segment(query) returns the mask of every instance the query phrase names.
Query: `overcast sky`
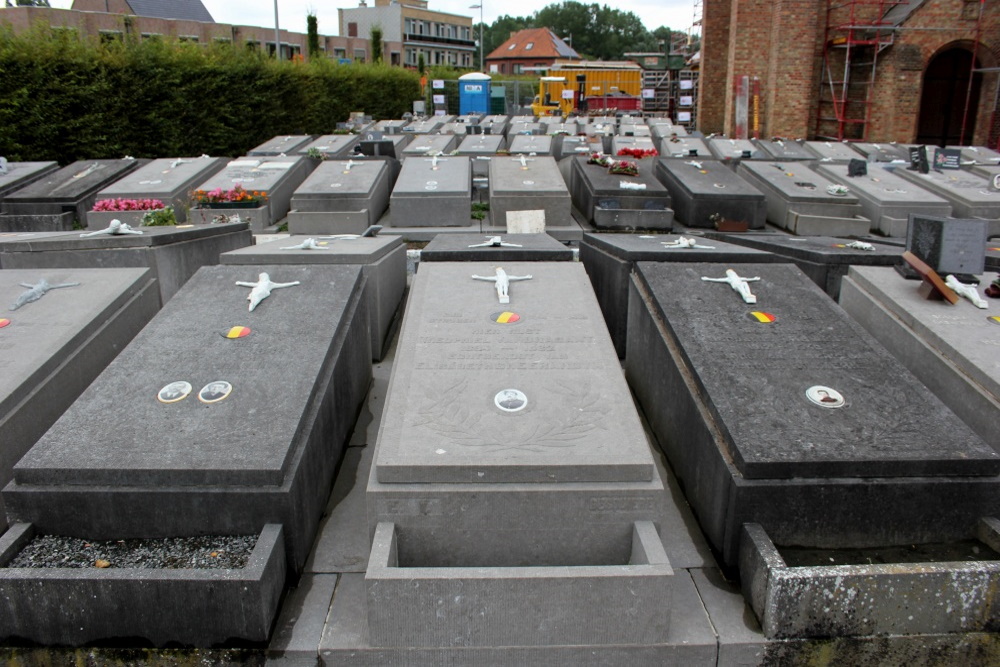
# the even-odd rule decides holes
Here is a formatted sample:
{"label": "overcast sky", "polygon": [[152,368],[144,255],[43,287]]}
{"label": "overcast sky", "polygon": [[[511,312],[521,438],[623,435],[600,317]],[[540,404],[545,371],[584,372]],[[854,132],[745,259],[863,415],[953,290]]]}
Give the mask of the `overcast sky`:
{"label": "overcast sky", "polygon": [[[279,24],[281,28],[306,33],[306,15],[311,11],[318,17],[319,33],[327,35],[339,34],[337,9],[359,6],[357,0],[277,0]],[[687,32],[693,20],[693,0],[632,0],[622,3],[605,0],[595,0],[600,4],[635,13],[650,32],[661,25]],[[274,27],[274,0],[203,0],[204,4],[217,22],[230,24]],[[483,19],[488,25],[501,15],[529,16],[538,9],[552,3],[535,0],[484,0]],[[469,9],[470,5],[478,4],[478,0],[429,0],[428,9],[471,17],[476,24],[479,20],[480,9]],[[73,0],[50,0],[51,7],[70,8]],[[370,0],[369,5],[374,7],[374,0]],[[579,1],[592,4],[586,0]]]}

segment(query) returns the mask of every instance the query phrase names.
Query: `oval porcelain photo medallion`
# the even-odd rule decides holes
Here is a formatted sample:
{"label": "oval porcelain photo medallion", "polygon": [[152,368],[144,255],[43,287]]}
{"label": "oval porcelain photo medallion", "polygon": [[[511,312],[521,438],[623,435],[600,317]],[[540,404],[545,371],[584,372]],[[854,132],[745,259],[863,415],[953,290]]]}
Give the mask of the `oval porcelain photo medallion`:
{"label": "oval porcelain photo medallion", "polygon": [[157,400],[164,404],[176,403],[186,398],[191,392],[193,388],[189,382],[183,381],[174,381],[161,388],[157,394]]}
{"label": "oval porcelain photo medallion", "polygon": [[208,404],[216,403],[221,401],[228,397],[232,391],[233,387],[228,381],[213,381],[204,386],[198,393],[198,399],[202,402]]}
{"label": "oval porcelain photo medallion", "polygon": [[824,386],[813,386],[806,390],[806,395],[809,401],[819,406],[826,408],[839,408],[845,405],[846,401],[842,394],[832,388]]}
{"label": "oval porcelain photo medallion", "polygon": [[515,412],[523,410],[527,405],[528,401],[527,396],[519,390],[515,389],[506,389],[497,393],[494,398],[494,403],[496,407],[505,412]]}

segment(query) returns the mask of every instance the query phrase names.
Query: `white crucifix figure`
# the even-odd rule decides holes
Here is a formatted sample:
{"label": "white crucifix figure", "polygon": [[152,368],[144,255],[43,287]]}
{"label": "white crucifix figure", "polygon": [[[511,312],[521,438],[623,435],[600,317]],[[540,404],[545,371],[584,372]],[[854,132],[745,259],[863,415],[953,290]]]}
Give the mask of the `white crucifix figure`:
{"label": "white crucifix figure", "polygon": [[251,312],[266,298],[270,295],[273,289],[284,288],[299,285],[300,281],[295,281],[287,283],[276,283],[271,281],[268,273],[263,272],[258,275],[258,281],[255,283],[244,281],[237,281],[235,285],[253,288],[247,298],[249,302],[249,306],[248,310]]}
{"label": "white crucifix figure", "polygon": [[684,164],[693,166],[694,167],[699,170],[703,169],[702,168],[702,163],[693,160],[691,161],[684,162]]}
{"label": "white crucifix figure", "polygon": [[759,277],[747,278],[740,277],[737,272],[731,269],[726,269],[726,277],[722,278],[717,278],[701,277],[702,281],[727,283],[737,292],[738,292],[745,302],[749,304],[755,304],[757,301],[757,297],[751,293],[748,283],[761,280]]}
{"label": "white crucifix figure", "polygon": [[499,303],[506,304],[510,303],[509,292],[509,286],[510,282],[528,280],[532,279],[532,275],[520,276],[509,276],[502,267],[497,267],[494,277],[473,275],[472,278],[477,280],[494,282],[499,299]]}
{"label": "white crucifix figure", "polygon": [[845,245],[845,247],[864,251],[872,251],[872,252],[876,250],[875,246],[870,243],[865,242],[858,240],[852,242]]}
{"label": "white crucifix figure", "polygon": [[493,236],[488,238],[488,240],[482,243],[470,245],[467,248],[492,247],[524,247],[520,244],[515,244],[502,241],[501,236]]}
{"label": "white crucifix figure", "polygon": [[349,173],[352,168],[355,165],[352,160],[349,159],[347,163],[345,165],[344,173]]}
{"label": "white crucifix figure", "polygon": [[316,239],[311,237],[304,240],[299,244],[285,247],[280,247],[281,250],[291,249],[310,250],[325,250],[329,248],[319,244]]}
{"label": "white crucifix figure", "polygon": [[514,159],[520,163],[522,169],[524,170],[528,169],[528,163],[536,160],[529,158],[526,155],[522,154],[515,158]]}
{"label": "white crucifix figure", "polygon": [[700,245],[695,238],[691,238],[682,236],[675,241],[665,241],[660,243],[667,249],[715,249],[715,246]]}
{"label": "white crucifix figure", "polygon": [[45,279],[41,279],[37,284],[19,283],[23,287],[28,288],[28,290],[20,295],[13,305],[9,306],[11,311],[16,310],[26,304],[39,300],[49,291],[55,289],[79,286],[79,282],[66,283],[53,285],[49,283]]}
{"label": "white crucifix figure", "polygon": [[429,161],[431,162],[431,170],[438,170],[439,159],[440,153],[434,153],[431,157]]}
{"label": "white crucifix figure", "polygon": [[102,235],[144,235],[143,231],[134,229],[126,223],[123,223],[119,220],[113,219],[107,228],[93,232],[80,234],[80,237],[90,237]]}
{"label": "white crucifix figure", "polygon": [[979,294],[975,285],[967,284],[960,282],[953,274],[946,275],[945,284],[958,294],[964,297],[974,304],[977,308],[984,309],[988,309],[988,304]]}

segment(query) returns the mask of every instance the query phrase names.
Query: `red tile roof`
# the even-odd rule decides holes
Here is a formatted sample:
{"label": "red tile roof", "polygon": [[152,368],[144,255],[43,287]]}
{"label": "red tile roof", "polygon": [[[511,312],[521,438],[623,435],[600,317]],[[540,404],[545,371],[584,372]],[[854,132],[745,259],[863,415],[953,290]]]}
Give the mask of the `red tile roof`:
{"label": "red tile roof", "polygon": [[542,59],[565,58],[580,59],[579,55],[560,38],[547,28],[534,28],[519,31],[515,33],[506,41],[488,55],[486,59],[506,59],[519,58]]}

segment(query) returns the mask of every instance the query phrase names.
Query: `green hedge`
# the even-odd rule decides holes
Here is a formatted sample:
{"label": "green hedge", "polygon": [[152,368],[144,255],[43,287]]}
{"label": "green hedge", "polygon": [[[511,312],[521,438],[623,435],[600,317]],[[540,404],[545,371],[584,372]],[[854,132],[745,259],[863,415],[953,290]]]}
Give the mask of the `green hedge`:
{"label": "green hedge", "polygon": [[55,32],[41,26],[17,36],[7,27],[0,27],[0,154],[13,161],[55,160],[64,165],[79,159],[190,156],[194,155],[237,156],[272,137],[284,134],[329,134],[354,111],[362,111],[378,119],[400,117],[420,95],[419,75],[402,68],[368,64],[339,65],[327,60],[303,62],[277,61],[258,52],[229,44],[196,45],[156,39],[139,42],[83,40],[70,31]]}

